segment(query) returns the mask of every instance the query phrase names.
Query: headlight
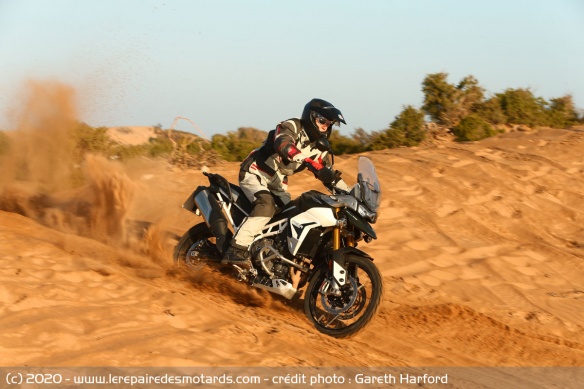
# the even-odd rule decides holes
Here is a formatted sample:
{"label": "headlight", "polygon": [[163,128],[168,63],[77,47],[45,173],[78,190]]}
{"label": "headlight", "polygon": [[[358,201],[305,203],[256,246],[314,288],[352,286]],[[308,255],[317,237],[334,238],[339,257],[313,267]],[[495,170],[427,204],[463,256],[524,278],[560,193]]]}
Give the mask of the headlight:
{"label": "headlight", "polygon": [[377,218],[377,213],[369,211],[363,204],[359,204],[357,208],[357,211],[360,216],[369,221],[372,223],[375,223]]}

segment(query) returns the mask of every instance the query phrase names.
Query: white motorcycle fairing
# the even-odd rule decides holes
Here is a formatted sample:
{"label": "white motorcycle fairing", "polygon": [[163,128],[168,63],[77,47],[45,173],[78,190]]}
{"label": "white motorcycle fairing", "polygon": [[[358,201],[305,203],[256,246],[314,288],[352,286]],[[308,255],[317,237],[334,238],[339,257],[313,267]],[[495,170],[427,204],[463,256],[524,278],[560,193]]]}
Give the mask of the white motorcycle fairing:
{"label": "white motorcycle fairing", "polygon": [[291,232],[291,236],[288,236],[288,249],[292,255],[296,255],[300,246],[311,230],[315,227],[331,227],[337,225],[337,220],[331,208],[312,208],[290,219]]}

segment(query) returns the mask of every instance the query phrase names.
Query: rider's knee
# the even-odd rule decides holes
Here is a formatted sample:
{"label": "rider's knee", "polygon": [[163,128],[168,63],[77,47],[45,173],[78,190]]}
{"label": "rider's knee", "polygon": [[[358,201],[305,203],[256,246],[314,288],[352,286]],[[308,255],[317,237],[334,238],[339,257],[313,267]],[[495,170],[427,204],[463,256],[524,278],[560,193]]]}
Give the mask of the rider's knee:
{"label": "rider's knee", "polygon": [[250,216],[254,216],[271,217],[273,216],[276,210],[275,201],[272,195],[269,191],[255,193],[256,199],[254,203],[254,208]]}

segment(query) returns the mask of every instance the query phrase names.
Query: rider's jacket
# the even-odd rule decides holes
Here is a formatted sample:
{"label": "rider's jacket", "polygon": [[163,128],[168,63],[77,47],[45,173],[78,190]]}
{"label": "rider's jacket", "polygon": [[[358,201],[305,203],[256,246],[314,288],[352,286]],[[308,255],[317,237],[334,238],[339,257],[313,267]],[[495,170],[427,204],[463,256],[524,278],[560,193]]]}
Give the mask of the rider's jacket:
{"label": "rider's jacket", "polygon": [[275,130],[270,131],[262,146],[252,151],[241,165],[242,170],[257,173],[253,170],[257,169],[271,178],[275,173],[282,178],[296,173],[302,171],[305,167],[302,161],[307,157],[311,158],[326,167],[332,167],[332,159],[330,155],[327,151],[322,152],[316,148],[315,142],[311,141],[298,118],[294,118],[279,123]]}

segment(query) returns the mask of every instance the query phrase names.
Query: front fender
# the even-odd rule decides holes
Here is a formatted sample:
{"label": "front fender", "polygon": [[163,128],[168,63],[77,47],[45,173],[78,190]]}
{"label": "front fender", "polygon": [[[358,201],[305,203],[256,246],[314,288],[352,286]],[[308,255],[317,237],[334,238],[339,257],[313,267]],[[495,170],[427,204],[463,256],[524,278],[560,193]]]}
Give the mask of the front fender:
{"label": "front fender", "polygon": [[332,269],[333,277],[338,284],[342,286],[346,283],[347,277],[347,268],[345,263],[347,255],[358,256],[374,261],[372,257],[366,253],[354,247],[343,247],[332,252]]}
{"label": "front fender", "polygon": [[337,262],[344,267],[345,263],[345,259],[347,255],[353,255],[362,257],[368,259],[372,261],[375,260],[370,255],[361,250],[354,247],[343,247],[339,249],[332,252],[332,257],[333,261]]}
{"label": "front fender", "polygon": [[[319,268],[332,268],[333,275],[335,279],[340,285],[344,285],[346,281],[346,277],[342,271],[346,272],[346,267],[345,262],[348,255],[358,256],[374,261],[373,257],[361,250],[354,247],[343,247],[332,252],[331,258],[332,262],[329,266],[329,261],[322,261]],[[314,271],[308,281],[318,272]]]}

